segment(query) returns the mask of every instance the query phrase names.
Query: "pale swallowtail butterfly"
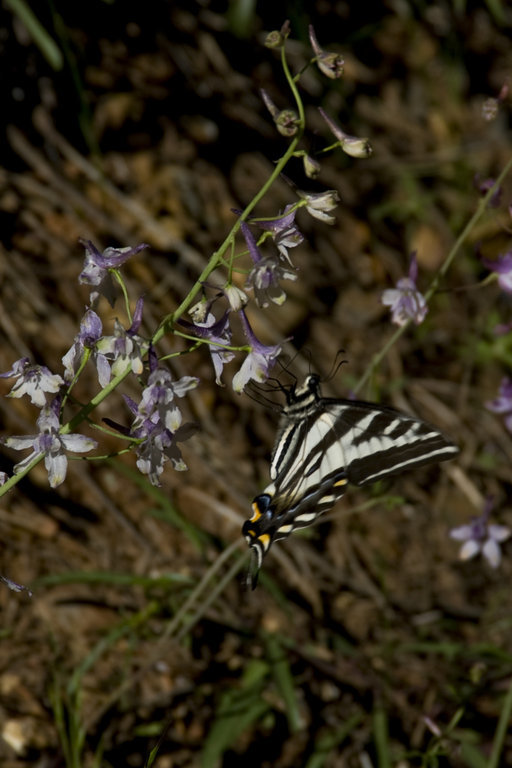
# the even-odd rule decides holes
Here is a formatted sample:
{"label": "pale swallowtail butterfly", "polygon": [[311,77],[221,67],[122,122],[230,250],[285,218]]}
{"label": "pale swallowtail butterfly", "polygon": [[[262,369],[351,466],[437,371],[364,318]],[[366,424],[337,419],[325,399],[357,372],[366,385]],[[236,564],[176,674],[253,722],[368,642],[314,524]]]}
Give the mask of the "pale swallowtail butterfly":
{"label": "pale swallowtail butterfly", "polygon": [[359,486],[372,483],[407,469],[453,458],[460,450],[432,425],[388,407],[366,402],[321,397],[319,376],[309,375],[301,387],[293,386],[286,390],[287,403],[282,410],[277,437],[272,453],[270,473],[271,481],[261,494],[255,497],[252,504],[253,515],[243,526],[242,532],[252,552],[253,562],[247,580],[254,590],[264,557],[274,542],[287,537],[297,528],[307,527],[321,514],[330,509],[344,494],[349,483]]}

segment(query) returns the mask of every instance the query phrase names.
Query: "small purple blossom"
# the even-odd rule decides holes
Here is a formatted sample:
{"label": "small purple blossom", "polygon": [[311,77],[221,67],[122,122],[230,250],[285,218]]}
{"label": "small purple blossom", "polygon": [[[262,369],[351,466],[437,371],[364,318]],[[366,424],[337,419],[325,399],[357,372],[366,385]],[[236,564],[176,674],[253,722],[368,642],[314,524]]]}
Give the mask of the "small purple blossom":
{"label": "small purple blossom", "polygon": [[384,291],[381,298],[382,303],[390,307],[392,314],[392,322],[402,327],[409,319],[419,325],[424,319],[428,311],[424,296],[416,289],[416,282],[418,274],[418,268],[416,258],[416,252],[412,252],[410,259],[409,277],[399,279],[395,289],[389,289]]}
{"label": "small purple blossom", "polygon": [[298,195],[306,201],[306,209],[311,216],[323,222],[331,225],[335,224],[336,220],[334,216],[330,215],[330,211],[336,208],[340,198],[337,190],[330,190],[320,193],[308,193],[298,190]]}
{"label": "small purple blossom", "polygon": [[493,400],[486,403],[486,408],[494,413],[505,414],[505,425],[508,431],[512,432],[512,378],[504,377],[501,383],[498,397]]}
{"label": "small purple blossom", "polygon": [[257,246],[256,241],[248,225],[242,221],[241,229],[249,250],[254,265],[247,279],[246,287],[253,289],[257,304],[261,307],[267,307],[270,301],[280,306],[285,300],[286,294],[279,285],[280,279],[296,280],[296,273],[281,263],[277,256],[262,256]]}
{"label": "small purple blossom", "polygon": [[[231,338],[232,332],[229,324],[230,314],[228,309],[217,322],[213,313],[209,312],[209,307],[211,303],[205,301],[205,305],[201,303],[201,312],[196,311],[195,317],[204,317],[203,321],[192,323],[180,319],[179,324],[190,334],[208,342],[209,350],[214,368],[216,379],[216,383],[220,386],[224,386],[221,380],[221,377],[224,365],[231,361],[235,355],[234,352],[226,348],[231,344]],[[206,316],[204,316],[203,309],[206,311]]]}
{"label": "small purple blossom", "polygon": [[16,377],[17,381],[7,396],[15,398],[20,398],[26,394],[30,397],[32,403],[39,407],[43,407],[46,403],[46,392],[53,394],[57,393],[64,380],[58,374],[52,374],[46,366],[35,365],[30,362],[28,357],[23,357],[14,363],[11,369],[4,373],[0,374],[0,378],[7,378]]}
{"label": "small purple blossom", "polygon": [[113,362],[112,367],[112,374],[116,376],[122,373],[129,365],[134,374],[139,375],[143,372],[143,359],[148,351],[149,342],[138,335],[138,331],[142,322],[143,297],[138,299],[130,328],[126,331],[116,318],[114,325],[114,335],[100,338],[96,344],[97,352]]}
{"label": "small purple blossom", "polygon": [[233,377],[233,389],[237,392],[242,392],[248,382],[252,380],[262,383],[267,379],[274,364],[275,360],[281,352],[281,345],[267,346],[261,343],[254,334],[244,311],[242,309],[239,313],[245,335],[250,344],[250,351],[237,374]]}
{"label": "small purple blossom", "polygon": [[102,325],[101,320],[97,314],[92,310],[88,308],[80,324],[79,332],[75,338],[72,346],[63,357],[62,360],[65,370],[64,377],[67,382],[72,381],[77,371],[80,367],[86,353],[92,356],[97,368],[98,378],[100,384],[103,388],[109,383],[111,372],[107,357],[96,348],[96,342],[100,339],[102,332]]}
{"label": "small purple blossom", "polygon": [[473,518],[471,523],[450,530],[450,537],[458,541],[464,542],[459,552],[459,559],[468,560],[480,553],[493,568],[497,568],[501,561],[501,554],[500,545],[510,537],[511,532],[508,527],[488,522],[493,500],[488,498],[481,516]]}
{"label": "small purple blossom", "polygon": [[[147,477],[153,485],[158,486],[165,462],[170,458],[175,470],[182,471],[187,469],[177,443],[187,440],[198,428],[192,424],[182,425],[182,415],[180,410],[173,402],[176,397],[183,397],[189,391],[197,386],[199,379],[192,377],[183,377],[175,382],[168,370],[157,366],[151,371],[147,384],[142,393],[141,401],[138,405],[128,397],[124,398],[135,418],[128,434],[140,441],[136,449],[138,470]],[[151,355],[150,359],[154,367],[156,359]]]}
{"label": "small purple blossom", "polygon": [[79,276],[79,283],[88,285],[97,286],[97,290],[90,293],[91,303],[95,303],[100,294],[104,296],[113,307],[115,292],[110,270],[117,269],[128,259],[148,246],[144,243],[134,247],[115,248],[109,247],[101,253],[90,240],[82,240],[78,241],[85,247],[85,260],[84,267]]}
{"label": "small purple blossom", "polygon": [[502,290],[508,293],[512,293],[512,251],[509,251],[502,254],[499,254],[497,260],[492,261],[482,257],[482,263],[489,269],[498,275],[498,284]]}
{"label": "small purple blossom", "polygon": [[[291,267],[292,265],[288,253],[288,249],[295,247],[302,243],[304,238],[295,223],[296,208],[292,210],[293,205],[287,205],[283,213],[278,218],[271,220],[257,219],[250,222],[252,224],[272,233],[272,237],[282,257],[288,260]],[[242,230],[245,238],[244,228],[242,226]]]}
{"label": "small purple blossom", "polygon": [[316,37],[313,26],[309,24],[309,36],[312,48],[315,54],[317,66],[324,75],[331,79],[336,79],[342,77],[344,70],[344,61],[342,55],[332,52],[325,52],[320,46]]}
{"label": "small purple blossom", "polygon": [[87,452],[97,447],[97,442],[93,439],[80,434],[61,434],[59,418],[60,402],[57,397],[52,404],[43,408],[37,421],[39,431],[37,435],[21,436],[11,436],[0,440],[3,444],[15,450],[33,449],[31,453],[13,468],[15,474],[22,472],[30,465],[35,458],[43,456],[51,487],[55,488],[64,481],[67,471],[67,461],[66,451],[75,452]]}

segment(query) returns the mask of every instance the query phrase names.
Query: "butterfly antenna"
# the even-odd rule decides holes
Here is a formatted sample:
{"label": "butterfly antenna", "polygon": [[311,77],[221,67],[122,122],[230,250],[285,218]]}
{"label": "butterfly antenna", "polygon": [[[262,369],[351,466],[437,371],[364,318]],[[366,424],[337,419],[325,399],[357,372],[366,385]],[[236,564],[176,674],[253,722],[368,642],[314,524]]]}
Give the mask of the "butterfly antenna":
{"label": "butterfly antenna", "polygon": [[343,364],[348,364],[348,360],[342,358],[343,355],[346,354],[345,350],[339,349],[336,354],[334,362],[330,372],[329,373],[326,378],[326,381],[330,381],[335,378],[339,370]]}

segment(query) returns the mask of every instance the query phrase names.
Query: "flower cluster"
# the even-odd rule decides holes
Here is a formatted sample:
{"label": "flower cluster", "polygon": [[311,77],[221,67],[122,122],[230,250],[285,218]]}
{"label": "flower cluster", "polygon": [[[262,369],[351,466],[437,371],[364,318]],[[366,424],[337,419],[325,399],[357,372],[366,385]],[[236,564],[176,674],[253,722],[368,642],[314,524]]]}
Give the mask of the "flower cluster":
{"label": "flower cluster", "polygon": [[181,398],[198,385],[199,379],[192,377],[183,377],[174,382],[168,370],[158,365],[153,353],[150,357],[151,373],[143,390],[140,402],[136,404],[131,398],[125,396],[125,400],[134,418],[128,435],[136,440],[137,467],[142,474],[146,475],[153,485],[159,485],[165,462],[170,459],[175,469],[181,471],[187,468],[177,443],[185,441],[195,433],[197,427],[192,424],[182,424],[182,413],[175,403],[175,398]]}

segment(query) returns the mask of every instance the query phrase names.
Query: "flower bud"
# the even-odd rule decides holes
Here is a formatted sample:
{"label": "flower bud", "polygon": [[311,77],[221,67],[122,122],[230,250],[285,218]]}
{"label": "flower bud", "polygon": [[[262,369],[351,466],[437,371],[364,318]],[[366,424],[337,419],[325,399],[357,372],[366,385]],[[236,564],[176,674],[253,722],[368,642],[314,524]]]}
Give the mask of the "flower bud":
{"label": "flower bud", "polygon": [[280,112],[275,122],[278,132],[285,137],[292,137],[298,132],[299,118],[296,112],[290,109],[287,109]]}
{"label": "flower bud", "polygon": [[351,136],[348,136],[342,141],[341,146],[342,150],[347,154],[353,157],[360,158],[365,158],[370,157],[373,151],[369,140],[365,138],[359,138]]}
{"label": "flower bud", "polygon": [[248,302],[248,298],[244,291],[232,284],[226,284],[223,289],[223,291],[229,303],[232,310],[237,311],[243,308]]}
{"label": "flower bud", "polygon": [[303,160],[304,172],[308,178],[315,178],[319,175],[321,168],[320,163],[307,154],[303,154]]}
{"label": "flower bud", "polygon": [[317,65],[321,72],[331,79],[338,79],[343,75],[344,69],[344,59],[340,54],[333,52],[325,52],[320,46],[316,37],[313,26],[309,25],[309,34],[311,45],[315,54]]}
{"label": "flower bud", "polygon": [[264,44],[266,48],[278,48],[282,46],[284,42],[284,40],[280,32],[281,31],[274,30],[267,34]]}

